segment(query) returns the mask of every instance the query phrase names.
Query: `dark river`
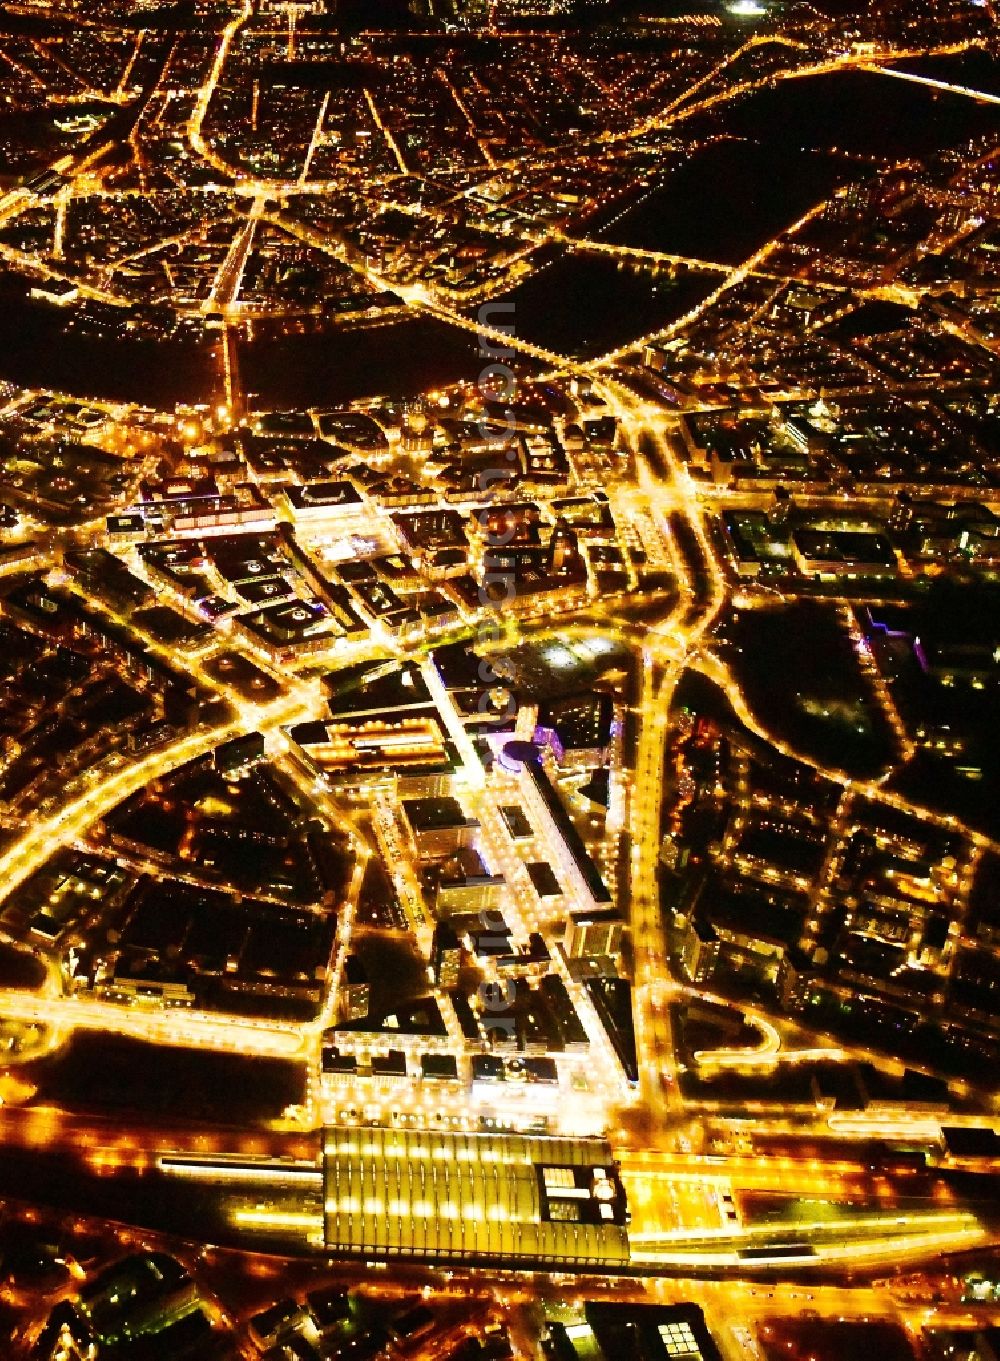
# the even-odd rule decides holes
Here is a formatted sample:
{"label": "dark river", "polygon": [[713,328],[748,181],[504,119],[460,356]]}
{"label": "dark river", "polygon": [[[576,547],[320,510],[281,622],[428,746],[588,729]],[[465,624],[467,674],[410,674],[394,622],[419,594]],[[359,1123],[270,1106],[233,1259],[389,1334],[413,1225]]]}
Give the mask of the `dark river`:
{"label": "dark river", "polygon": [[[997,129],[997,107],[873,73],[848,72],[782,83],[681,125],[693,148],[690,157],[666,173],[659,186],[604,228],[590,228],[611,242],[729,264],[737,263],[843,181],[879,173],[876,159],[926,155]],[[243,384],[252,404],[267,408],[333,404],[383,392],[401,399],[462,378],[475,379],[483,366],[474,335],[436,320],[421,318],[375,329],[258,340],[240,347]],[[28,304],[21,286],[0,290],[0,375],[21,384],[172,408],[179,401],[213,401],[219,391],[210,341],[178,340],[157,343],[66,334],[62,312]],[[713,287],[719,276],[691,273],[672,279],[667,274],[619,267],[616,260],[587,254],[556,254],[535,275],[511,293],[516,335],[563,354],[589,358],[627,343],[683,315]],[[986,90],[1000,89],[997,62],[978,54],[911,64],[913,70]]]}

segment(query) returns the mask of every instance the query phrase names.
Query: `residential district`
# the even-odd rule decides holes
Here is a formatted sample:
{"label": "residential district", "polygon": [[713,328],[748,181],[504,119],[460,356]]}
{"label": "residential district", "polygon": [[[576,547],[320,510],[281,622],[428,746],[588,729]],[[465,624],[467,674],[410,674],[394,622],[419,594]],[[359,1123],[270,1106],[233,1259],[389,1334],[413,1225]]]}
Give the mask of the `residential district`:
{"label": "residential district", "polygon": [[992,0],[692,4],[490,0],[371,5],[312,0],[11,0],[0,17],[0,1358],[182,1361],[518,1358],[523,1361],[996,1361],[1000,1340],[1000,32]]}

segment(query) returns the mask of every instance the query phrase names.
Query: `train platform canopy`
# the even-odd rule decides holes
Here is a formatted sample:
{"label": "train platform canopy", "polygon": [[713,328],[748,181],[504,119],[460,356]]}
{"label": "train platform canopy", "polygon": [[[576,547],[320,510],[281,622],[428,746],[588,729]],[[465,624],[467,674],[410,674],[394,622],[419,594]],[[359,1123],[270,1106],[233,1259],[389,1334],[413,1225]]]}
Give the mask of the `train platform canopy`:
{"label": "train platform canopy", "polygon": [[371,1259],[402,1257],[427,1261],[461,1261],[469,1265],[499,1261],[570,1268],[616,1268],[629,1262],[626,1198],[608,1144],[601,1140],[331,1127],[325,1135],[325,1237],[328,1251]]}

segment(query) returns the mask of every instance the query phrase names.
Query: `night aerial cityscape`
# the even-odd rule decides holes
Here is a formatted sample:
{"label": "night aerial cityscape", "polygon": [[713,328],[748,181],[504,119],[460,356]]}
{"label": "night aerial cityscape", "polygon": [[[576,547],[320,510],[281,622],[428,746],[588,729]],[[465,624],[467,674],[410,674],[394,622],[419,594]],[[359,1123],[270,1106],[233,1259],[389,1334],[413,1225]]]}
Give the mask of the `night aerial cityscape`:
{"label": "night aerial cityscape", "polygon": [[1000,1356],[1000,0],[0,0],[0,1361],[997,1361]]}

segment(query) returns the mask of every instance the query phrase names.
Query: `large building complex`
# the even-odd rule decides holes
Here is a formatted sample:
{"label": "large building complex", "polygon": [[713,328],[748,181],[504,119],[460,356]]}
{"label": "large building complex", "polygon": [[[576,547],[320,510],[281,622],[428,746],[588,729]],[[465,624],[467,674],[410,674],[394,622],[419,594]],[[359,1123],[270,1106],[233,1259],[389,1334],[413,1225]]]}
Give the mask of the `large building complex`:
{"label": "large building complex", "polygon": [[328,1130],[325,1139],[325,1239],[329,1251],[367,1258],[408,1258],[433,1261],[562,1268],[621,1268],[628,1260],[625,1196],[607,1145],[597,1141],[527,1138],[511,1135],[466,1135],[339,1128]]}

